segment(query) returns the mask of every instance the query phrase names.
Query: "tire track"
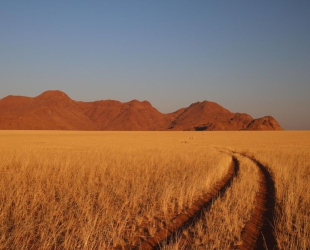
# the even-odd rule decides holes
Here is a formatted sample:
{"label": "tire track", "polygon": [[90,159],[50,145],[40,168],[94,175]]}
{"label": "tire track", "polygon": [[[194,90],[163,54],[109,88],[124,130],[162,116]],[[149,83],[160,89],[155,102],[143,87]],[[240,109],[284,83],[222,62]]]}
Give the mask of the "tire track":
{"label": "tire track", "polygon": [[236,157],[232,156],[232,161],[230,165],[229,169],[227,173],[222,180],[218,182],[212,190],[205,194],[204,194],[202,198],[194,202],[191,207],[186,210],[185,212],[180,214],[173,219],[171,223],[157,232],[156,232],[154,236],[149,238],[145,241],[131,249],[147,250],[156,249],[160,248],[161,243],[166,242],[171,242],[175,240],[180,236],[182,231],[189,227],[194,225],[204,214],[210,208],[212,204],[218,197],[223,195],[227,188],[231,186],[234,176],[238,175],[239,167],[239,163]]}
{"label": "tire track", "polygon": [[[233,154],[236,154],[249,159],[258,167],[258,178],[259,188],[255,198],[255,205],[251,217],[245,225],[241,233],[242,243],[235,245],[235,249],[241,250],[258,249],[266,249],[270,250],[278,248],[274,231],[274,219],[276,199],[275,184],[270,170],[254,157],[244,153],[240,153],[233,151],[229,151]],[[239,170],[239,162],[236,157],[232,154],[232,162],[228,171],[222,180],[218,182],[214,188],[200,199],[193,203],[191,207],[184,212],[176,216],[170,223],[160,230],[153,236],[135,246],[127,247],[122,249],[140,249],[144,250],[155,249],[160,249],[161,243],[169,243],[177,240],[181,236],[183,231],[189,227],[194,226],[196,222],[202,218],[205,212],[209,210],[212,204],[219,196],[223,195],[227,188],[231,186],[233,179],[233,177],[237,175]],[[228,152],[226,151],[219,150],[223,153]]]}
{"label": "tire track", "polygon": [[267,166],[263,165],[262,163],[252,156],[247,155],[243,153],[233,152],[232,153],[238,154],[251,160],[257,166],[259,170],[258,174],[259,180],[259,189],[256,195],[255,200],[255,206],[252,214],[249,220],[246,224],[241,233],[242,243],[235,248],[240,250],[261,249],[266,249],[270,250],[278,248],[274,231],[274,218],[276,198],[275,193],[275,184],[271,174]]}

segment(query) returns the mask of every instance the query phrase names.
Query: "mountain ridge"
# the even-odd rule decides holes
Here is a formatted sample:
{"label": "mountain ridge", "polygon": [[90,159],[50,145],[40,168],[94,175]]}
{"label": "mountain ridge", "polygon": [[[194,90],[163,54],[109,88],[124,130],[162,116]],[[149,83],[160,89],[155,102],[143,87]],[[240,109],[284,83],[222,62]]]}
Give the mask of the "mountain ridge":
{"label": "mountain ridge", "polygon": [[277,121],[271,116],[254,119],[248,114],[242,113],[234,113],[214,102],[208,101],[196,102],[187,107],[180,108],[174,112],[165,114],[161,113],[146,100],[142,101],[134,100],[127,102],[122,102],[115,100],[99,100],[91,102],[76,101],[71,99],[67,94],[59,90],[48,90],[35,97],[16,96],[10,95],[0,100],[0,129],[25,130],[90,130],[99,131],[103,130],[130,131],[171,131],[175,130],[179,131],[188,130],[206,131],[247,130],[283,130]]}

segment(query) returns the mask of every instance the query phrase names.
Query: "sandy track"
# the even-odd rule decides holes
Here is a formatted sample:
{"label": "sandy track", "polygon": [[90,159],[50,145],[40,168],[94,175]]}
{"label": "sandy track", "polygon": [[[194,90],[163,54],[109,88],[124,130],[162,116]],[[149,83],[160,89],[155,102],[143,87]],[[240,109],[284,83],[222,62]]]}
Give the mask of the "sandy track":
{"label": "sandy track", "polygon": [[169,242],[176,239],[178,235],[180,235],[182,231],[189,227],[194,225],[212,205],[213,201],[223,194],[230,185],[231,185],[233,178],[237,173],[239,168],[239,164],[238,160],[234,157],[232,157],[232,161],[228,171],[222,180],[218,182],[214,188],[207,193],[202,196],[204,197],[194,202],[191,207],[186,210],[185,212],[178,215],[172,219],[171,223],[157,232],[156,232],[154,236],[147,239],[147,240],[132,248],[129,247],[125,249],[140,249],[144,250],[153,249],[159,249],[162,242]]}
{"label": "sandy track", "polygon": [[231,151],[232,157],[232,162],[228,171],[222,180],[218,182],[214,188],[203,196],[203,198],[196,201],[183,213],[179,214],[172,219],[170,223],[155,233],[155,235],[142,242],[135,246],[128,246],[121,249],[135,249],[139,250],[160,249],[161,244],[175,241],[181,236],[183,231],[188,228],[194,226],[196,222],[202,218],[205,212],[209,210],[212,204],[219,196],[223,195],[227,188],[231,186],[233,179],[233,177],[237,175],[239,170],[239,162],[234,155],[234,153],[249,159],[258,167],[258,177],[259,189],[256,195],[252,214],[249,220],[245,225],[241,233],[242,242],[235,247],[235,249],[243,250],[256,249],[278,249],[274,233],[275,188],[274,181],[268,167],[259,162],[255,157],[241,153]]}
{"label": "sandy track", "polygon": [[274,233],[274,222],[275,200],[275,186],[274,181],[267,167],[253,157],[245,154],[237,153],[238,154],[249,159],[254,162],[258,169],[258,175],[259,189],[256,195],[255,200],[255,207],[253,208],[253,212],[249,220],[246,224],[241,233],[242,243],[236,247],[241,250],[256,249],[278,249]]}

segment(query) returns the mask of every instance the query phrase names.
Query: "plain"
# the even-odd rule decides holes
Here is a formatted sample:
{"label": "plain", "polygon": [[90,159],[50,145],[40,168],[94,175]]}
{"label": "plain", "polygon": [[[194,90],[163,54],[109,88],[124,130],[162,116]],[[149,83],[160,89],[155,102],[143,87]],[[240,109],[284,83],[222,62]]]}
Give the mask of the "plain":
{"label": "plain", "polygon": [[211,208],[199,222],[183,231],[181,236],[173,241],[162,245],[162,248],[171,249],[192,248],[222,249],[240,244],[242,229],[249,218],[254,204],[254,197],[257,190],[257,170],[253,162],[236,153],[248,154],[264,163],[271,171],[276,186],[276,208],[274,222],[274,230],[278,247],[282,249],[307,249],[310,245],[309,235],[310,229],[310,189],[308,184],[310,173],[310,132],[302,131],[252,132],[248,131],[241,132],[85,132],[41,131],[0,131],[0,201],[0,249],[107,249],[115,247],[137,246],[167,225],[179,214],[185,211],[191,204],[214,186],[227,172],[233,155],[238,158],[240,165],[239,173],[225,194],[217,199]]}

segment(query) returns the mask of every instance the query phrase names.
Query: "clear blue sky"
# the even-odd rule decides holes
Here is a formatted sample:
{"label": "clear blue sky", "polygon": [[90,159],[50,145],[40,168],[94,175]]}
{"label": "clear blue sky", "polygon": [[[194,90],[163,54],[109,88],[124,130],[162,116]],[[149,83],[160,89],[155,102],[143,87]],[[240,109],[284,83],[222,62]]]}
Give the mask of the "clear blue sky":
{"label": "clear blue sky", "polygon": [[10,94],[17,95],[35,96],[46,90],[57,89],[64,91],[73,99],[87,101],[106,99],[113,99],[127,101],[134,99],[150,101],[155,108],[164,113],[171,112],[197,101],[207,100],[216,102],[234,112],[245,112],[256,118],[266,115],[273,115],[285,129],[310,129],[310,0],[276,1],[220,1],[184,1],[180,0],[158,1],[100,1],[64,1],[0,0],[0,99]]}

